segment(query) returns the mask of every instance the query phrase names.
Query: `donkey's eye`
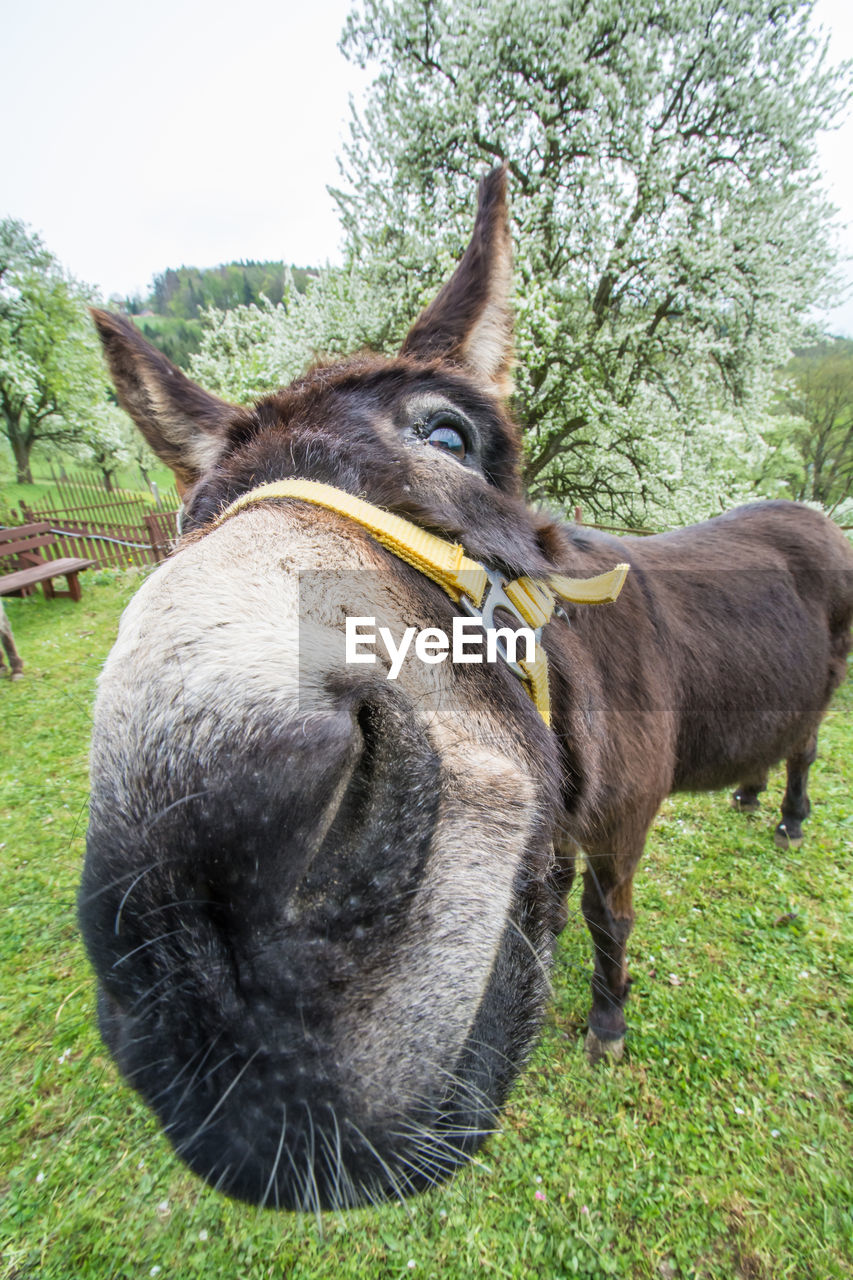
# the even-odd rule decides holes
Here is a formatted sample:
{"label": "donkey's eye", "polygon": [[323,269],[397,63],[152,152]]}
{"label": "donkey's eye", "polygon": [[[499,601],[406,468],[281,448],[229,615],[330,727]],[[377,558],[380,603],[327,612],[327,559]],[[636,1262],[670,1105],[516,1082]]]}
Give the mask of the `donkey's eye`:
{"label": "donkey's eye", "polygon": [[429,433],[427,437],[427,442],[434,447],[442,449],[450,453],[460,461],[466,457],[466,446],[465,439],[449,417],[440,415],[429,424]]}

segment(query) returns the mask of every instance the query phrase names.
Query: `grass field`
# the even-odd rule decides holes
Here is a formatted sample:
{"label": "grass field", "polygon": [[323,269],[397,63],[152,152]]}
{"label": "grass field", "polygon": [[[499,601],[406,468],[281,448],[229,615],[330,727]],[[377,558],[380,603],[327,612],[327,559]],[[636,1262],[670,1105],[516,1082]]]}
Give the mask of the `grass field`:
{"label": "grass field", "polygon": [[637,884],[629,1050],[622,1065],[590,1071],[582,1054],[582,1029],[588,1001],[589,946],[577,908],[562,939],[553,1007],[540,1045],[481,1161],[447,1186],[404,1206],[310,1219],[228,1203],[185,1172],[102,1050],[94,1025],[93,986],[75,925],[74,900],[84,843],[88,733],[94,682],[135,579],[89,574],[81,603],[12,600],[6,604],[26,667],[25,681],[0,684],[0,1246],[5,1280],[107,1278],[405,1277],[617,1277],[771,1280],[851,1276],[853,1266],[853,688],[848,682],[826,722],[812,782],[813,814],[802,850],[780,853],[771,839],[782,774],[774,775],[765,812],[749,819],[732,812],[723,795],[673,798],[659,816]]}
{"label": "grass field", "polygon": [[[12,511],[18,513],[21,501],[31,507],[39,507],[45,498],[57,497],[57,487],[53,477],[59,474],[63,465],[70,474],[88,476],[99,485],[103,478],[101,472],[93,465],[84,465],[72,457],[58,452],[49,458],[35,450],[31,459],[33,484],[18,484],[15,479],[15,470],[10,451],[0,442],[0,525],[6,520],[12,521]],[[151,494],[138,467],[128,463],[116,471],[113,478],[115,488]],[[174,476],[164,465],[151,466],[149,474],[164,493],[174,484]]]}

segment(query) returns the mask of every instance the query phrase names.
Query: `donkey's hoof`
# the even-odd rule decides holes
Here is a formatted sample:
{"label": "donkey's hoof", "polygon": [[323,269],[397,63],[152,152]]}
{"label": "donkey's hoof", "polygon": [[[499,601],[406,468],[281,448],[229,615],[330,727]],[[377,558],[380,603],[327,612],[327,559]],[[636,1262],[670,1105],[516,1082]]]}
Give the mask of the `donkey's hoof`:
{"label": "donkey's hoof", "polygon": [[731,802],[732,806],[736,811],[749,814],[758,812],[761,806],[758,798],[754,796],[742,796],[740,793],[736,792],[731,795]]}
{"label": "donkey's hoof", "polygon": [[802,846],[804,838],[802,832],[796,833],[790,833],[784,823],[780,823],[776,828],[774,834],[776,846],[784,850],[791,849],[797,849]]}
{"label": "donkey's hoof", "polygon": [[585,1052],[591,1066],[595,1066],[601,1062],[605,1061],[618,1062],[623,1058],[625,1041],[624,1036],[617,1039],[602,1040],[590,1029],[585,1040]]}

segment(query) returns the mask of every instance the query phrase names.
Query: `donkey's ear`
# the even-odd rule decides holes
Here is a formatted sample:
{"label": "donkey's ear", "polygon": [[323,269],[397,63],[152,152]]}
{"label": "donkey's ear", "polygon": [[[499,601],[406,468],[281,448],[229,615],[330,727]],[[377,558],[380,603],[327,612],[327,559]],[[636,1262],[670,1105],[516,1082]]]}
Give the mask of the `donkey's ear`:
{"label": "donkey's ear", "polygon": [[506,397],[512,389],[510,373],[512,362],[512,319],[510,309],[512,258],[506,206],[506,171],[501,166],[482,178],[479,189],[478,209],[472,238],[455,272],[430,306],[421,314],[406,337],[401,353],[425,360],[442,358],[464,367],[484,390],[499,397]]}
{"label": "donkey's ear", "polygon": [[224,445],[228,425],[242,415],[243,411],[202,390],[145,339],[127,318],[93,308],[92,314],[111,372],[121,406],[132,418],[153,450],[174,472],[180,483],[190,484],[216,463]]}

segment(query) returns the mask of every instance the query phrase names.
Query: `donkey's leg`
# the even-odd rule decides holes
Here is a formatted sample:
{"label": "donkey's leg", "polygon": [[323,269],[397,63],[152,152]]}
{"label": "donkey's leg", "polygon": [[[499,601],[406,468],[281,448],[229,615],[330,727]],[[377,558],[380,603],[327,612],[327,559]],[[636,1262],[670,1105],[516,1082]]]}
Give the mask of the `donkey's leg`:
{"label": "donkey's leg", "polygon": [[[0,605],[0,641],[7,654],[11,671],[11,680],[17,680],[22,678],[23,664],[15,645],[10,624],[4,610]],[[0,657],[0,674],[3,673],[4,665],[1,654]]]}
{"label": "donkey's leg", "polygon": [[811,807],[807,792],[808,772],[817,755],[817,733],[815,732],[801,749],[790,756],[787,761],[787,784],[781,807],[782,820],[775,829],[775,841],[780,848],[799,847],[803,839],[802,822],[808,817]]}
{"label": "donkey's leg", "polygon": [[567,900],[575,879],[577,860],[580,850],[578,845],[563,831],[558,831],[554,841],[554,865],[549,878],[554,889],[554,905],[553,928],[555,933],[561,932],[565,927],[568,920],[568,905]]}
{"label": "donkey's leg", "polygon": [[760,807],[759,795],[767,788],[767,773],[763,772],[753,777],[745,778],[732,794],[732,806],[740,812],[749,813],[755,813]]}
{"label": "donkey's leg", "polygon": [[582,901],[582,910],[593,941],[594,963],[592,982],[592,1006],[589,1018],[589,1029],[585,1046],[588,1057],[593,1064],[607,1056],[617,1061],[623,1055],[626,1026],[623,1008],[631,985],[626,964],[626,949],[634,918],[632,895],[634,873],[642,851],[645,834],[638,841],[631,840],[632,848],[619,849],[617,844],[605,853],[587,852]]}

